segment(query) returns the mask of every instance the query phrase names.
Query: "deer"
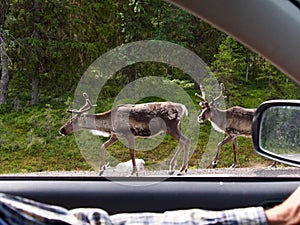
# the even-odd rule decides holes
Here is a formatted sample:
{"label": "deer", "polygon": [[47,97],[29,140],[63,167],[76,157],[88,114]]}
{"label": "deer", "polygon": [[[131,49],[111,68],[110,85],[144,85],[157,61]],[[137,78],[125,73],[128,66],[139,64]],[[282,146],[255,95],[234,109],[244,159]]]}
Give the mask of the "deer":
{"label": "deer", "polygon": [[106,142],[101,145],[100,150],[100,170],[99,175],[102,176],[106,168],[104,157],[107,148],[118,141],[121,137],[127,140],[130,151],[130,155],[132,163],[132,170],[130,175],[134,175],[138,176],[138,172],[135,159],[135,137],[150,138],[163,133],[172,136],[174,139],[179,141],[179,146],[176,150],[169,164],[169,173],[170,175],[174,174],[176,165],[177,159],[181,152],[184,150],[182,166],[177,175],[181,175],[187,172],[189,156],[190,139],[183,135],[179,128],[179,125],[184,115],[188,116],[188,111],[185,105],[180,103],[168,102],[153,102],[138,104],[125,104],[119,105],[105,112],[93,114],[88,114],[88,111],[97,106],[96,104],[92,104],[87,94],[83,92],[83,96],[85,99],[85,104],[78,110],[70,109],[66,111],[75,115],[58,130],[61,135],[68,135],[79,130],[86,129],[90,131],[109,138]]}
{"label": "deer", "polygon": [[215,99],[210,95],[211,100],[209,103],[206,99],[204,88],[200,84],[200,89],[202,96],[197,93],[194,95],[199,98],[201,102],[199,104],[202,110],[198,117],[198,121],[201,125],[207,120],[209,120],[213,128],[217,131],[221,132],[225,134],[225,138],[218,144],[216,154],[211,164],[212,169],[217,167],[219,154],[221,147],[231,141],[233,142],[234,162],[231,166],[232,169],[238,167],[238,161],[237,157],[238,151],[238,144],[237,137],[240,136],[251,137],[252,122],[256,109],[250,108],[244,108],[239,106],[235,106],[224,110],[219,109],[219,105],[218,101],[222,98],[227,98],[223,94],[225,88],[223,83],[220,83],[220,94]]}

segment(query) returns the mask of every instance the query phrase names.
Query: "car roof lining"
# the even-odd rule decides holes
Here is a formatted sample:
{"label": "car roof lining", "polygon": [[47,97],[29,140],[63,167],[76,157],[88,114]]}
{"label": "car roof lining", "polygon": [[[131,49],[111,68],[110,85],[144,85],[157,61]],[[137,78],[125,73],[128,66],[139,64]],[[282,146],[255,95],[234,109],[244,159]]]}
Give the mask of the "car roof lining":
{"label": "car roof lining", "polygon": [[300,29],[295,29],[300,27],[300,12],[296,5],[289,1],[259,0],[244,1],[236,0],[227,1],[213,0],[166,0],[186,10],[236,39],[271,62],[275,66],[296,82],[300,83],[299,63],[300,53]]}

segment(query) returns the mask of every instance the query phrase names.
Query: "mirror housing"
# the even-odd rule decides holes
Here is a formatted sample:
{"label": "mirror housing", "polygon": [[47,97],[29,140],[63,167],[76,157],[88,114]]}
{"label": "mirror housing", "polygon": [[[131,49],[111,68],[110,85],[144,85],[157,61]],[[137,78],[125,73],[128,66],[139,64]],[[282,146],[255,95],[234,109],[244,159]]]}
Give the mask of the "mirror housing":
{"label": "mirror housing", "polygon": [[263,103],[258,107],[255,113],[252,125],[252,139],[255,150],[257,153],[269,159],[290,165],[300,167],[300,100],[272,100]]}

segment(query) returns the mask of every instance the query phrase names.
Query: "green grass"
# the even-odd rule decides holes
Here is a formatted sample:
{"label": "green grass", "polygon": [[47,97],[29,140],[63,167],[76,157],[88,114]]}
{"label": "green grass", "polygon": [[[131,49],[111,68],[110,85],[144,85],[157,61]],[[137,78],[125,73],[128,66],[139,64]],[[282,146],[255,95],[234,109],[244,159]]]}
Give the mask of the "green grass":
{"label": "green grass", "polygon": [[59,135],[58,130],[62,124],[65,109],[59,108],[55,108],[40,105],[40,106],[29,107],[21,112],[16,112],[12,110],[1,115],[0,118],[0,136],[0,173],[34,172],[39,171],[64,170],[85,170],[90,169],[89,165],[84,161],[77,147],[73,137],[64,138]]}
{"label": "green grass", "polygon": [[[97,170],[99,161],[99,149],[96,145],[106,140],[103,138],[87,136],[97,144],[91,144],[91,152],[90,156],[82,155],[74,135],[64,137],[59,135],[58,130],[71,116],[65,112],[67,106],[59,104],[40,104],[40,105],[24,108],[19,113],[6,106],[0,106],[0,174],[6,173],[35,172],[41,171]],[[194,141],[192,148],[194,150],[189,162],[190,168],[205,168],[210,164],[216,151],[217,143],[222,140],[223,136],[212,129],[208,121],[206,124],[200,126],[199,138],[197,142]],[[171,137],[165,137],[161,143],[153,149],[145,151],[141,150],[136,150],[136,158],[144,158],[146,165],[149,169],[159,166],[164,167],[161,169],[168,169],[167,165],[178,143]],[[251,138],[238,138],[239,146],[239,151],[238,158],[240,167],[247,167],[269,163],[268,161],[257,155],[253,150]],[[124,142],[119,142],[109,148],[107,152],[107,160],[112,164],[119,162],[130,160],[129,151]],[[218,167],[229,167],[233,162],[233,155],[232,144],[229,143],[222,148],[220,154]],[[249,98],[250,105],[254,105],[251,95]],[[192,97],[195,91],[189,90],[188,92]],[[194,105],[198,109],[197,100]],[[178,166],[182,163],[178,160]],[[93,163],[89,164],[86,159]]]}

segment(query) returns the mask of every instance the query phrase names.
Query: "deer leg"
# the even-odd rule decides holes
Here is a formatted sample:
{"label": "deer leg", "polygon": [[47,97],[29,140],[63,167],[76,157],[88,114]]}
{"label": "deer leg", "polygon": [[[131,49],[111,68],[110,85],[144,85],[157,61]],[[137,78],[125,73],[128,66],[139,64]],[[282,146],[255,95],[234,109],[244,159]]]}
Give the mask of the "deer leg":
{"label": "deer leg", "polygon": [[173,138],[179,141],[179,145],[176,150],[174,155],[171,160],[169,166],[169,175],[173,175],[174,174],[176,165],[177,159],[182,149],[182,145],[180,141],[180,134],[178,129],[169,129],[171,130],[167,130],[167,134],[171,135]]}
{"label": "deer leg", "polygon": [[270,168],[277,168],[277,163],[278,162],[274,161],[267,167]]}
{"label": "deer leg", "polygon": [[175,153],[170,162],[169,169],[169,175],[170,175],[174,174],[176,165],[177,159],[182,149],[182,148],[181,144],[176,150]]}
{"label": "deer leg", "polygon": [[180,141],[182,141],[184,146],[183,145],[184,149],[184,156],[183,163],[178,175],[182,175],[187,172],[189,156],[189,152],[190,144],[191,143],[190,139],[189,139],[182,135]]}
{"label": "deer leg", "polygon": [[188,156],[189,152],[190,140],[183,135],[181,133],[178,128],[178,125],[177,127],[169,130],[168,131],[167,133],[172,136],[177,140],[179,141],[179,146],[175,152],[175,153],[170,162],[169,169],[169,173],[170,175],[174,174],[177,160],[179,155],[183,148],[185,149],[184,152],[184,157],[182,166],[178,175],[181,175],[185,173],[187,169],[188,163]]}
{"label": "deer leg", "polygon": [[236,168],[238,165],[237,155],[238,153],[238,146],[237,137],[236,137],[232,140],[233,142],[234,158],[234,162],[231,166],[230,168]]}
{"label": "deer leg", "polygon": [[133,136],[131,137],[127,137],[127,140],[129,145],[130,151],[130,155],[132,162],[133,168],[131,174],[132,175],[136,174],[137,177],[138,175],[138,174],[135,158],[134,142],[134,138]]}
{"label": "deer leg", "polygon": [[108,141],[107,141],[103,144],[102,145],[100,149],[100,169],[99,176],[103,176],[102,175],[106,168],[106,165],[104,165],[104,161],[106,149],[111,145],[115,143],[118,139],[116,135],[114,134],[113,133]]}
{"label": "deer leg", "polygon": [[228,136],[222,141],[218,144],[217,152],[212,163],[212,168],[216,168],[216,167],[218,163],[218,158],[221,147],[225,144],[232,140],[237,136],[235,135],[230,135]]}

